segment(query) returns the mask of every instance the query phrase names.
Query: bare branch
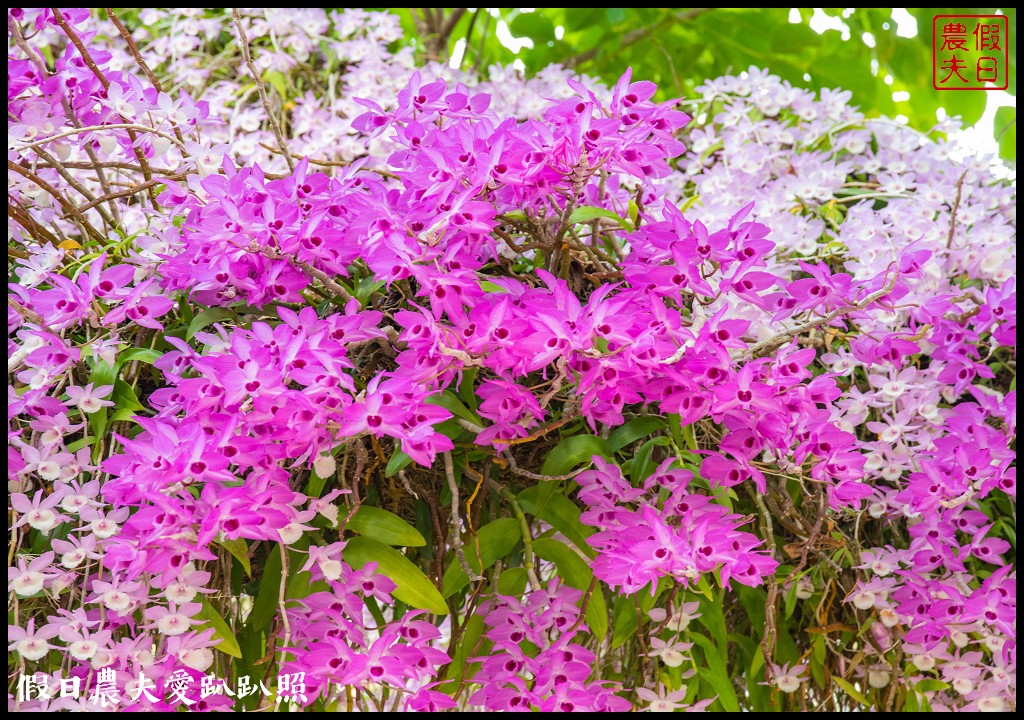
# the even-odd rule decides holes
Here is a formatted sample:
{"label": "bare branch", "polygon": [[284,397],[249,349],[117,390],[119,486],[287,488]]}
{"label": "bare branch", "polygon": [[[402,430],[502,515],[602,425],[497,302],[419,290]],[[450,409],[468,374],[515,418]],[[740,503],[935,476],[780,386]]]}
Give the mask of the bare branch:
{"label": "bare branch", "polygon": [[[97,65],[81,39],[70,25],[66,22],[59,8],[53,7],[52,10],[55,20],[80,53],[86,65],[98,79],[105,90],[109,88],[110,83]],[[132,141],[132,146],[147,181],[152,180],[152,174],[146,157],[141,147],[138,146],[137,138],[132,129],[126,129]],[[154,205],[156,205],[155,195],[151,189],[150,197]]]}
{"label": "bare branch", "polygon": [[278,144],[291,172],[295,172],[295,164],[288,150],[281,128],[271,107],[261,75],[251,57],[248,39],[242,24],[242,18],[238,8],[234,8],[232,12],[233,19],[238,32],[243,58],[253,78],[259,93],[265,111]]}
{"label": "bare branch", "polygon": [[[715,8],[693,8],[685,11],[678,12],[668,15],[658,22],[646,27],[637,29],[625,34],[614,47],[615,52],[619,52],[623,49],[644,39],[667,25],[686,22]],[[571,58],[566,63],[567,67],[574,68],[595,58],[603,47],[599,46]]]}
{"label": "bare branch", "polygon": [[949,249],[951,248],[955,232],[957,212],[961,201],[963,185],[965,179],[968,171],[966,169],[960,176],[956,184],[956,193],[953,205],[951,211],[950,225],[947,237],[946,248]]}
{"label": "bare branch", "polygon": [[454,469],[451,454],[445,450],[443,457],[446,475],[451,495],[452,526],[454,534],[452,543],[457,557],[463,570],[471,582],[485,579],[473,571],[466,559],[461,540],[461,522],[459,512],[459,488],[454,476]]}

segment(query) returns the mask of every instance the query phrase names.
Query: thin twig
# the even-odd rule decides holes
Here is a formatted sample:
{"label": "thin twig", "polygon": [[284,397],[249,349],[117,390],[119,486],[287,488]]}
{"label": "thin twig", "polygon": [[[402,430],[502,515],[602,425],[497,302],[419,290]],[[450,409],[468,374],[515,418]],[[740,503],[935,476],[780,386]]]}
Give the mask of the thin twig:
{"label": "thin twig", "polygon": [[507,446],[529,443],[563,426],[576,418],[579,414],[579,406],[575,405],[562,412],[562,416],[557,420],[547,425],[542,427],[525,437],[508,439],[494,438],[492,444],[497,445],[499,444]]}
{"label": "thin twig", "polygon": [[[291,158],[298,160],[306,159],[309,164],[324,167],[348,167],[361,158],[351,161],[331,160],[325,160],[312,158],[295,153],[290,153]],[[374,173],[386,178],[393,179],[399,179],[399,175],[389,171],[377,168],[367,167],[362,167],[360,170]],[[277,154],[285,154],[279,149],[268,145],[260,141],[259,145],[270,152]]]}
{"label": "thin twig", "polygon": [[[96,168],[106,168],[141,172],[141,167],[136,164],[122,162],[108,161],[100,161],[94,162],[88,161],[65,161],[60,163],[64,168],[71,169],[88,170]],[[185,175],[182,171],[163,168],[153,168],[153,172],[159,176],[166,176]],[[33,166],[47,168],[56,167],[46,162],[33,162]],[[108,189],[103,192],[110,192]]]}
{"label": "thin twig", "polygon": [[136,130],[155,134],[179,146],[184,150],[184,144],[178,141],[174,136],[157,129],[135,123],[109,123],[111,124],[96,125],[74,128],[24,144],[14,149],[20,151],[66,137],[88,132],[116,129],[125,129],[130,133]]}
{"label": "thin twig", "polygon": [[561,475],[548,475],[538,474],[518,467],[514,458],[510,452],[505,451],[502,456],[508,463],[510,472],[519,476],[539,481],[559,481],[570,480],[586,470],[586,467]]}
{"label": "thin twig", "polygon": [[279,587],[278,610],[280,611],[284,635],[281,645],[281,655],[279,667],[285,662],[285,658],[290,641],[290,624],[288,619],[286,606],[287,598],[288,571],[287,554],[287,547],[283,542],[279,546],[281,554],[281,575]]}
{"label": "thin twig", "polygon": [[8,169],[24,177],[37,185],[57,200],[66,216],[71,215],[81,224],[84,233],[91,236],[97,240],[102,241],[103,237],[88,221],[77,206],[63,196],[58,190],[34,173],[15,162],[8,160]]}
{"label": "thin twig", "polygon": [[[22,226],[29,235],[45,241],[55,246],[59,246],[61,241],[39,223],[24,209],[13,201],[9,193],[8,212],[9,217]],[[9,247],[9,254],[13,251]],[[29,257],[26,253],[25,258]]]}
{"label": "thin twig", "polygon": [[[112,191],[104,170],[104,164],[100,161],[92,143],[84,142],[82,146],[91,163],[82,169],[90,169],[94,171],[103,194],[108,194]],[[71,103],[66,99],[61,102],[67,117],[76,128],[82,127],[81,123],[75,113]],[[122,222],[119,206],[112,200],[108,203],[111,214],[119,227]],[[70,168],[73,164],[65,161],[64,166]],[[136,171],[141,172],[141,166],[137,166]]]}
{"label": "thin twig", "polygon": [[968,171],[965,170],[960,176],[956,184],[956,195],[952,206],[951,213],[950,225],[947,238],[946,246],[947,250],[951,248],[955,232],[957,212],[961,201],[963,184]]}
{"label": "thin twig", "polygon": [[184,174],[179,174],[166,178],[155,178],[142,183],[136,184],[124,190],[119,191],[115,191],[96,199],[80,208],[82,210],[87,210],[96,207],[109,200],[125,197],[129,197],[143,191],[149,190],[157,186],[164,184],[168,180],[184,178]]}
{"label": "thin twig", "polygon": [[462,568],[471,582],[483,580],[483,576],[476,574],[469,565],[463,549],[461,537],[461,522],[459,512],[459,490],[454,474],[454,468],[450,452],[444,451],[443,456],[446,476],[451,494],[452,525],[454,534],[452,543],[457,557]]}
{"label": "thin twig", "polygon": [[445,20],[441,28],[441,34],[445,42],[463,15],[467,12],[467,8],[454,8],[452,12]]}
{"label": "thin twig", "polygon": [[[801,325],[786,331],[768,340],[753,345],[744,353],[743,357],[755,357],[771,351],[795,337],[821,325],[829,323],[842,315],[866,308],[882,297],[892,292],[899,277],[899,273],[892,262],[886,269],[886,273],[892,272],[891,276],[881,289],[867,296],[860,301],[837,308],[827,315],[807,321]],[[674,356],[662,362],[665,363],[673,362],[679,359]]]}
{"label": "thin twig", "polygon": [[[463,54],[463,60],[468,57],[468,51],[470,47],[469,43],[477,20],[483,8],[477,8],[470,19],[464,40],[466,50]],[[461,68],[461,61],[460,63],[460,70]]]}
{"label": "thin twig", "polygon": [[8,305],[17,311],[19,315],[27,321],[37,325],[48,332],[53,332],[46,323],[43,317],[34,311],[26,307],[16,300],[9,298]]}
{"label": "thin twig", "polygon": [[[79,36],[70,26],[63,17],[59,8],[51,8],[54,15],[54,19],[78,50],[86,65],[98,79],[105,90],[109,88],[110,82],[99,68]],[[126,129],[132,142],[132,147],[147,181],[152,180],[152,173],[144,152],[138,144],[138,139],[132,129]],[[157,206],[155,194],[150,188],[150,197],[153,204]]]}
{"label": "thin twig", "polygon": [[584,620],[593,593],[597,586],[597,577],[593,575],[591,581],[583,596],[578,617],[572,626],[568,630],[563,633],[562,637],[573,637],[576,631]]}
{"label": "thin twig", "polygon": [[336,282],[327,274],[308,263],[299,260],[290,254],[281,252],[271,246],[264,246],[260,248],[251,248],[253,252],[257,251],[271,259],[284,258],[291,264],[324,283],[325,287],[346,301],[351,300],[352,296],[346,289]]}
{"label": "thin twig", "polygon": [[803,544],[800,560],[796,566],[783,582],[783,586],[789,584],[806,565],[809,553],[812,547],[816,542],[820,534],[822,526],[828,510],[828,505],[824,494],[819,493],[820,499],[819,513],[811,533]]}
{"label": "thin twig", "polygon": [[419,500],[419,496],[416,492],[412,487],[409,480],[407,475],[404,469],[403,470],[399,470],[397,474],[402,484],[404,489],[411,495]]}
{"label": "thin twig", "polygon": [[261,75],[251,57],[247,35],[242,24],[242,18],[238,9],[234,8],[232,12],[233,19],[238,32],[243,58],[254,80],[270,125],[278,144],[291,172],[295,172],[295,164],[288,149],[278,121],[271,107]]}
{"label": "thin twig", "polygon": [[77,181],[74,176],[69,173],[59,160],[45,151],[41,148],[35,148],[34,152],[53,169],[73,188],[89,201],[88,205],[78,208],[81,212],[94,207],[110,228],[118,227],[113,218],[97,200],[95,195],[87,188]]}
{"label": "thin twig", "polygon": [[[107,14],[112,23],[116,26],[120,34],[125,41],[136,62],[146,75],[155,89],[160,93],[164,92],[163,88],[158,78],[142,57],[137,45],[128,30],[116,15],[112,8],[105,8]],[[179,127],[173,123],[173,128],[175,135],[182,145],[185,143],[184,137]]]}
{"label": "thin twig", "polygon": [[164,92],[162,85],[154,73],[142,57],[140,52],[136,44],[129,31],[116,15],[112,8],[104,8],[110,20],[118,30],[128,47],[136,62],[146,75],[155,89],[160,93]]}

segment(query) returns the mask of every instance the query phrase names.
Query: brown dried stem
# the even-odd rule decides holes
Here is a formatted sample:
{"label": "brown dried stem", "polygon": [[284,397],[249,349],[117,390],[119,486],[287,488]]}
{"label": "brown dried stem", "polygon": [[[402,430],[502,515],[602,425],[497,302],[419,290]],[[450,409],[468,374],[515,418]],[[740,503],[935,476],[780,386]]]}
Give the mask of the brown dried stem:
{"label": "brown dried stem", "polygon": [[[142,57],[137,45],[128,30],[116,15],[112,8],[105,8],[106,13],[111,21],[117,28],[122,37],[125,41],[136,62],[146,75],[155,89],[160,93],[164,92],[161,84],[155,74]],[[173,125],[174,132],[179,141],[184,144],[184,137],[177,125]]]}
{"label": "brown dried stem", "polygon": [[272,108],[261,75],[251,57],[248,39],[243,26],[241,14],[235,7],[232,12],[234,23],[238,32],[243,58],[254,80],[270,125],[281,151],[285,158],[291,172],[295,172],[295,163],[287,147],[280,125]]}
{"label": "brown dried stem", "polygon": [[[56,22],[75,46],[86,65],[98,79],[105,90],[109,88],[111,82],[105,76],[96,63],[75,30],[66,22],[59,8],[53,7],[52,11]],[[126,128],[132,142],[132,146],[147,181],[152,180],[152,174],[146,157],[141,147],[138,146],[138,139],[132,128]],[[157,206],[154,190],[150,189],[150,198],[154,205]]]}
{"label": "brown dried stem", "polygon": [[103,237],[88,221],[78,208],[69,200],[64,197],[58,190],[34,173],[15,162],[8,160],[8,169],[13,172],[33,182],[57,200],[65,214],[73,216],[83,228],[83,232],[102,242]]}

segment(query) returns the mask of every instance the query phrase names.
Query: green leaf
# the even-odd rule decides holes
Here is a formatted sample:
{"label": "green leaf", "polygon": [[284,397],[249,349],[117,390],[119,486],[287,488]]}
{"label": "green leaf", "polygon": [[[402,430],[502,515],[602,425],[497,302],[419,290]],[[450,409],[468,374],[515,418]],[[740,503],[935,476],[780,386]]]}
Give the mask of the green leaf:
{"label": "green leaf", "polygon": [[694,587],[694,591],[702,594],[710,601],[714,602],[714,598],[713,591],[705,575],[701,575],[698,579],[696,586]]}
{"label": "green leaf", "polygon": [[1015,161],[1016,157],[1016,107],[1001,107],[995,112],[994,129],[999,145],[1000,156],[1006,160]]}
{"label": "green leaf", "polygon": [[639,213],[639,207],[634,199],[631,198],[628,203],[627,210],[631,223],[635,226],[638,219]]}
{"label": "green leaf", "polygon": [[476,414],[469,410],[455,394],[448,390],[445,390],[440,393],[425,398],[427,403],[440,406],[452,413],[455,417],[460,417],[476,425],[482,425],[482,421]]}
{"label": "green leaf", "polygon": [[786,594],[785,601],[784,615],[787,620],[792,616],[796,606],[797,598],[797,582],[794,581]]}
{"label": "green leaf", "polygon": [[455,647],[449,650],[451,660],[445,678],[452,681],[439,686],[438,690],[450,694],[454,693],[460,687],[456,680],[461,677],[471,676],[475,674],[475,668],[479,667],[480,663],[473,663],[467,671],[466,665],[470,657],[479,656],[489,648],[491,643],[485,639],[480,639],[486,628],[481,614],[475,614],[466,620],[461,640]]}
{"label": "green leaf", "polygon": [[582,223],[602,218],[606,218],[613,219],[625,229],[632,229],[631,224],[626,220],[614,212],[604,208],[589,206],[582,206],[577,208],[570,214],[569,221],[570,224]]}
{"label": "green leaf", "polygon": [[153,349],[145,348],[132,348],[118,355],[116,359],[116,369],[119,369],[129,362],[136,361],[151,364],[165,353]]}
{"label": "green leaf", "polygon": [[399,545],[409,547],[421,547],[426,545],[426,541],[418,531],[404,520],[392,513],[385,510],[364,504],[360,506],[354,515],[349,519],[346,529],[363,536],[390,545]]}
{"label": "green leaf", "polygon": [[554,448],[550,451],[542,466],[541,474],[548,475],[561,475],[565,474],[578,465],[592,460],[593,455],[600,455],[611,459],[612,451],[607,442],[603,438],[592,435],[573,435],[563,440]]}
{"label": "green leaf", "polygon": [[241,564],[247,575],[252,576],[251,564],[248,555],[248,546],[245,540],[240,537],[235,539],[219,539],[216,542],[229,551],[230,554]]}
{"label": "green leaf", "polygon": [[185,337],[186,341],[191,340],[197,332],[201,331],[211,324],[229,318],[236,317],[236,313],[228,308],[218,307],[213,307],[203,311],[194,317],[192,321],[189,325]]}
{"label": "green leaf", "polygon": [[361,306],[365,306],[372,295],[386,284],[384,281],[375,281],[371,276],[360,280],[356,286],[353,294]]}
{"label": "green leaf", "polygon": [[817,635],[812,643],[810,662],[810,669],[811,675],[815,682],[819,687],[823,687],[825,683],[824,666],[827,653],[824,635]]}
{"label": "green leaf", "polygon": [[114,422],[132,419],[144,406],[140,403],[132,387],[119,378],[115,380],[114,387],[110,400],[114,403],[114,415],[110,418],[110,422]]}
{"label": "green leaf", "polygon": [[837,676],[832,676],[832,680],[841,688],[853,699],[859,703],[867,707],[871,707],[872,703],[862,694],[855,688],[853,684]]}
{"label": "green leaf", "polygon": [[748,675],[752,678],[756,678],[760,670],[764,668],[764,659],[763,650],[760,645],[758,645],[752,657]]}
{"label": "green leaf", "polygon": [[310,477],[305,492],[308,497],[318,498],[321,494],[326,484],[328,478],[319,476],[315,470],[311,470]]}
{"label": "green leaf", "polygon": [[278,71],[267,71],[263,72],[264,83],[271,85],[279,94],[282,98],[286,98],[290,97],[287,87],[285,75]]}
{"label": "green leaf", "polygon": [[[693,207],[697,203],[701,200],[701,196],[699,194],[695,194],[684,201],[680,207],[680,212],[685,213]],[[713,149],[709,149],[705,154],[710,154],[710,152],[713,152]]]}
{"label": "green leaf", "polygon": [[89,380],[96,388],[108,385],[113,385],[117,375],[117,369],[102,361],[97,361],[91,372]]}
{"label": "green leaf", "polygon": [[[320,580],[313,582],[311,571],[298,571],[291,575],[288,581],[285,592],[286,600],[299,600],[318,592],[330,592],[331,588],[326,581]],[[289,551],[289,561],[294,565],[303,562],[305,556]],[[301,568],[301,563],[296,566]]]}
{"label": "green leaf", "polygon": [[196,630],[202,630],[211,627],[215,628],[214,638],[220,641],[214,647],[238,659],[242,657],[241,649],[235,636],[228,624],[207,599],[202,598],[202,608],[196,617],[208,621],[202,626],[197,626]]}
{"label": "green leaf", "polygon": [[528,577],[525,569],[521,567],[513,567],[502,572],[497,584],[497,592],[502,595],[518,597],[524,593],[528,581]]}
{"label": "green leaf", "polygon": [[[969,127],[975,124],[982,116],[985,110],[987,99],[987,92],[968,92],[943,92],[942,105],[950,116],[959,116],[963,119],[964,127]],[[1015,111],[1015,108],[1008,108]]]}
{"label": "green leaf", "polygon": [[412,458],[399,448],[396,448],[385,469],[385,476],[390,477],[403,469],[412,462]]}
{"label": "green leaf", "polygon": [[918,700],[918,693],[912,689],[908,692],[902,711],[905,712],[921,712],[922,709]]}
{"label": "green leaf", "polygon": [[391,579],[397,586],[391,595],[414,608],[424,609],[439,615],[448,615],[448,609],[444,599],[433,584],[421,570],[402,554],[384,543],[365,537],[357,537],[349,540],[343,552],[344,561],[357,570],[371,562],[377,563],[377,572]]}
{"label": "green leaf", "polygon": [[525,13],[521,12],[509,23],[509,29],[514,37],[527,37],[536,41],[535,45],[539,43],[546,43],[555,38],[555,29],[553,24],[543,13],[537,12]]}
{"label": "green leaf", "polygon": [[725,603],[723,590],[714,591],[708,586],[708,591],[712,596],[708,602],[701,602],[701,623],[710,633],[721,655],[727,656],[728,652],[727,639],[727,630],[724,612]]}
{"label": "green leaf", "polygon": [[[102,361],[97,361],[90,375],[89,382],[96,388],[108,385],[114,385],[117,375],[117,369]],[[103,437],[108,423],[108,407],[102,407],[95,412],[87,414],[87,419],[89,434],[95,437]],[[100,460],[95,454],[101,446],[98,442],[94,447],[94,461]]]}
{"label": "green leaf", "polygon": [[[590,586],[594,576],[586,561],[575,551],[565,544],[551,538],[539,538],[533,542],[536,555],[555,564],[560,578],[569,586],[585,592]],[[595,584],[586,612],[586,622],[592,633],[601,641],[607,633],[608,627],[607,607],[600,584]]]}
{"label": "green leaf", "polygon": [[538,485],[524,490],[519,494],[517,499],[525,512],[543,520],[564,535],[580,550],[592,557],[597,553],[587,542],[587,538],[595,532],[593,528],[586,526],[580,521],[581,511],[571,500],[559,493],[541,493],[548,488]]}
{"label": "green leaf", "polygon": [[773,52],[784,54],[797,54],[809,48],[815,48],[821,45],[821,36],[807,25],[800,23],[784,23],[776,26],[771,33],[771,43]]}
{"label": "green leaf", "polygon": [[275,616],[280,590],[282,571],[281,555],[284,551],[284,547],[278,543],[276,552],[271,550],[264,565],[259,587],[252,609],[247,619],[246,624],[256,630],[260,630],[269,625]]}
{"label": "green leaf", "polygon": [[933,692],[947,690],[950,686],[950,684],[940,680],[932,678],[927,678],[916,683],[915,688],[920,692]]}
{"label": "green leaf", "polygon": [[616,452],[630,444],[656,431],[665,427],[665,422],[662,418],[651,416],[643,416],[631,420],[618,428],[610,434],[608,441],[611,450]]}
{"label": "green leaf", "polygon": [[725,661],[712,641],[706,637],[693,633],[690,639],[704,650],[707,667],[703,667],[698,670],[700,677],[708,682],[718,695],[718,700],[727,712],[739,712],[739,706],[734,687]]}
{"label": "green leaf", "polygon": [[629,476],[631,481],[634,485],[638,485],[656,470],[657,464],[651,461],[651,457],[655,446],[665,446],[670,444],[669,438],[663,436],[659,436],[648,440],[640,446],[629,465]]}
{"label": "green leaf", "polygon": [[481,281],[480,283],[481,289],[486,292],[493,293],[507,293],[508,291],[504,288],[492,282],[488,281]]}
{"label": "green leaf", "polygon": [[462,377],[458,389],[458,395],[466,407],[475,412],[479,404],[479,399],[475,394],[475,381],[480,368],[473,367],[462,370]]}
{"label": "green leaf", "polygon": [[[475,539],[471,536],[464,538],[464,554],[468,564],[473,571],[480,574],[513,549],[522,536],[518,521],[513,518],[500,518],[479,528]],[[454,555],[444,574],[442,581],[442,595],[447,598],[468,584],[469,580],[458,559]],[[476,554],[479,547],[479,556]]]}
{"label": "green leaf", "polygon": [[[747,639],[753,647],[750,653],[751,661],[749,670],[745,676],[745,683],[751,709],[755,711],[763,711],[772,709],[771,694],[767,686],[760,684],[764,677],[761,671],[764,666],[763,652],[759,644],[754,641]],[[730,639],[734,636],[730,635]]]}
{"label": "green leaf", "polygon": [[611,645],[612,649],[618,648],[635,635],[638,628],[638,618],[632,597],[616,596],[613,607],[613,625]]}

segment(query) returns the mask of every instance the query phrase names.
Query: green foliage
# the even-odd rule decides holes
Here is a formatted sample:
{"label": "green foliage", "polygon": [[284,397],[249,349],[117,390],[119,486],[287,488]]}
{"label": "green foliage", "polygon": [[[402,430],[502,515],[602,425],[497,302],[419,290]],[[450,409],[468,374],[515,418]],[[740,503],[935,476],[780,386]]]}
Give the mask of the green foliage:
{"label": "green foliage", "polygon": [[236,658],[241,658],[242,654],[239,643],[229,625],[205,597],[202,601],[202,608],[196,617],[208,622],[197,629],[202,630],[212,626],[214,630],[214,638],[219,641],[216,648]]}
{"label": "green foliage", "polygon": [[525,512],[546,522],[572,542],[578,550],[592,557],[596,556],[596,552],[591,548],[585,539],[595,532],[593,528],[583,525],[580,519],[581,511],[565,494],[546,492],[549,486],[536,486],[522,491],[518,497],[518,501]]}
{"label": "green foliage", "polygon": [[[905,116],[911,125],[925,130],[935,124],[939,107],[951,116],[959,115],[969,127],[982,117],[989,96],[986,91],[958,92],[935,90],[932,84],[932,18],[938,14],[994,14],[995,8],[908,8],[917,26],[913,37],[894,19],[892,8],[822,9],[831,24],[846,27],[818,32],[809,24],[815,10],[799,9],[800,22],[791,22],[789,8],[539,8],[529,12],[516,8],[500,9],[500,18],[515,39],[528,42],[515,54],[497,38],[498,21],[486,11],[464,14],[447,40],[451,52],[457,43],[466,45],[459,53],[462,69],[479,71],[494,63],[508,64],[519,59],[530,74],[556,62],[612,83],[627,67],[632,67],[635,77],[656,82],[661,99],[696,96],[695,88],[706,80],[754,66],[767,69],[798,87],[849,89],[854,101],[868,116]],[[1015,160],[1015,133],[1002,131],[1017,113],[1010,107],[998,116],[995,126],[1003,159]],[[1012,8],[999,10],[1007,16],[1010,30],[1010,94],[1016,94],[1015,36],[1016,11]],[[408,32],[418,30],[411,9],[397,9]],[[909,93],[909,99],[893,100],[893,93]]]}
{"label": "green foliage", "polygon": [[408,547],[421,547],[427,544],[421,533],[399,517],[385,510],[367,505],[361,505],[354,515],[348,521],[346,529],[370,539],[389,545],[396,545]]}
{"label": "green foliage", "polygon": [[344,560],[354,568],[359,569],[371,562],[377,563],[377,570],[397,584],[392,596],[415,608],[425,609],[435,614],[444,615],[449,612],[444,599],[425,574],[404,555],[387,545],[367,537],[357,537],[348,541],[343,554]]}
{"label": "green foliage", "polygon": [[[508,554],[519,541],[521,537],[521,531],[518,522],[512,518],[500,518],[479,529],[475,539],[471,538],[466,542],[464,553],[468,564],[475,573],[480,573],[491,567],[502,557]],[[459,559],[453,555],[442,580],[442,595],[449,597],[469,583],[469,579],[461,566]]]}
{"label": "green foliage", "polygon": [[555,476],[565,474],[582,463],[589,462],[594,455],[601,455],[605,457],[611,457],[612,452],[607,442],[602,438],[591,435],[573,435],[561,441],[547,456],[542,467],[541,474]]}

